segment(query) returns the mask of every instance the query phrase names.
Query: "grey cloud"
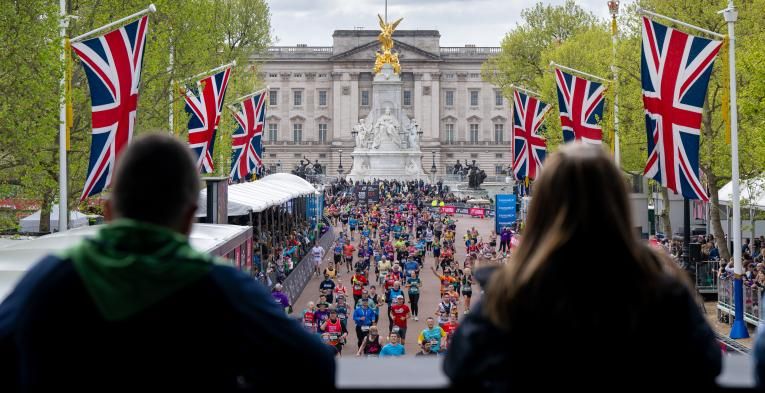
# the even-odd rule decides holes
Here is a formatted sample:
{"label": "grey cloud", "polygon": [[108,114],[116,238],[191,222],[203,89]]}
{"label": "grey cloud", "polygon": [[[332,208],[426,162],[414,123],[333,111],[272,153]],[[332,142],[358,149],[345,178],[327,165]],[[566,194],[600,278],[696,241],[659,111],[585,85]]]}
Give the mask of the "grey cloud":
{"label": "grey cloud", "polygon": [[[405,20],[400,29],[438,29],[441,33],[441,42],[443,46],[461,46],[468,43],[484,46],[498,46],[502,38],[520,19],[521,10],[532,6],[537,2],[533,0],[389,0],[388,11],[389,19],[403,16]],[[355,27],[377,28],[376,14],[384,14],[384,0],[268,0],[272,13],[272,22],[273,32],[279,39],[277,45],[294,45],[298,43],[320,46],[331,45],[332,33],[335,29],[351,29]],[[607,0],[581,0],[577,2],[584,8],[603,18],[608,16]],[[561,4],[566,0],[549,0],[544,3]]]}

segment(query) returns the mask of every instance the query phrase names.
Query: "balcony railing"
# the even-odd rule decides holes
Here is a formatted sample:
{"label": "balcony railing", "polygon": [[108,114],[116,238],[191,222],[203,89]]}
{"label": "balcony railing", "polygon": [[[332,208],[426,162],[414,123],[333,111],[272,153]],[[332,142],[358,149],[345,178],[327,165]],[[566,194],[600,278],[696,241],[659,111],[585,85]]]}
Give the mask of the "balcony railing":
{"label": "balcony railing", "polygon": [[440,55],[443,57],[487,57],[499,54],[501,51],[501,47],[440,47]]}

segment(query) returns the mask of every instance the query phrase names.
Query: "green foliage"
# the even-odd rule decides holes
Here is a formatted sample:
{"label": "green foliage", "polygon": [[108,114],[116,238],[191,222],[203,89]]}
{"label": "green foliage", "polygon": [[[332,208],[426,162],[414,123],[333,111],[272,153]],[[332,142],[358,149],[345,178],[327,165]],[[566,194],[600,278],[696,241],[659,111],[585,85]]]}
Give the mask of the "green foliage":
{"label": "green foliage", "polygon": [[[619,100],[619,124],[622,166],[626,171],[639,172],[643,170],[646,157],[646,139],[640,81],[641,25],[636,10],[637,5],[717,32],[728,32],[724,20],[717,12],[728,4],[722,0],[681,1],[641,0],[625,9],[620,17],[616,56],[612,56],[611,33],[607,21],[600,21],[571,1],[559,6],[539,4],[523,12],[524,22],[512,29],[502,41],[502,53],[486,62],[483,68],[484,77],[501,87],[508,97],[510,84],[522,85],[539,91],[544,101],[557,106],[554,76],[547,65],[551,61],[611,79],[610,64],[614,64],[618,73],[617,84],[609,86],[603,124],[605,142],[610,143],[610,132],[613,128],[613,102],[617,91]],[[738,80],[740,155],[742,178],[748,178],[765,172],[765,74],[762,64],[765,60],[765,30],[760,23],[765,11],[765,0],[735,1],[739,11],[739,20],[736,26],[736,45]],[[723,86],[722,62],[727,62],[727,58],[717,58],[708,94],[701,141],[701,167],[707,179],[714,178],[714,191],[730,179],[730,145],[726,144],[721,112]],[[546,124],[549,146],[553,151],[562,138],[559,123],[553,114]]]}
{"label": "green foliage", "polygon": [[[58,120],[59,80],[63,71],[60,59],[59,20],[57,2],[42,0],[17,0],[0,7],[0,49],[4,54],[0,60],[0,85],[7,94],[0,96],[0,195],[54,201],[58,188]],[[147,36],[135,133],[168,132],[169,99],[173,81],[185,79],[234,60],[238,61],[227,91],[227,101],[253,91],[262,85],[255,66],[248,61],[253,53],[265,49],[270,42],[270,12],[266,0],[154,0],[158,12],[149,15],[149,31]],[[73,69],[73,127],[71,131],[71,150],[68,155],[70,203],[78,199],[84,183],[90,146],[90,105],[88,87],[82,65],[75,61]],[[74,37],[145,8],[150,2],[143,0],[70,0],[68,14],[78,17],[70,20],[68,35]],[[227,173],[230,153],[230,136],[233,130],[233,119],[226,113],[221,121],[216,146],[216,167],[223,173]],[[183,113],[182,98],[176,92],[176,134],[184,139],[187,119]],[[174,55],[173,68],[169,67],[171,47]]]}

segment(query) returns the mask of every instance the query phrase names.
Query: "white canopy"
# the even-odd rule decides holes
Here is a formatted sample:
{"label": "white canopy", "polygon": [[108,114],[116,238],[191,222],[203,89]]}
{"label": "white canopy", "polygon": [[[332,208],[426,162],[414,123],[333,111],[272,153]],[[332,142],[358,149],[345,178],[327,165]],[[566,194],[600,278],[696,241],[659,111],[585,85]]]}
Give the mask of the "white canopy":
{"label": "white canopy", "polygon": [[[235,216],[246,215],[251,211],[257,213],[290,200],[297,197],[316,194],[316,188],[304,179],[288,173],[275,173],[256,181],[238,184],[233,184],[228,187],[228,216]],[[206,190],[200,191],[199,206],[196,216],[200,217],[206,215]]]}
{"label": "white canopy", "polygon": [[[19,278],[37,262],[47,255],[58,253],[78,243],[82,240],[94,236],[102,226],[97,224],[96,226],[89,226],[44,236],[30,240],[16,240],[12,243],[0,248],[0,302],[12,290]],[[230,225],[194,224],[189,239],[191,246],[197,251],[206,253],[213,250],[244,232],[248,231],[248,227]]]}
{"label": "white canopy", "polygon": [[[40,227],[41,209],[29,216],[25,217],[20,220],[20,232],[25,233],[35,233],[40,232]],[[88,225],[88,216],[77,211],[69,211],[69,228],[75,228],[82,227]],[[57,204],[51,207],[50,218],[50,227],[52,231],[58,231],[59,227],[59,208]]]}
{"label": "white canopy", "polygon": [[[760,210],[765,210],[765,176],[741,181],[739,185],[741,203],[742,207],[747,206],[752,206]],[[731,181],[719,190],[718,197],[721,204],[726,205],[731,205],[733,187]]]}

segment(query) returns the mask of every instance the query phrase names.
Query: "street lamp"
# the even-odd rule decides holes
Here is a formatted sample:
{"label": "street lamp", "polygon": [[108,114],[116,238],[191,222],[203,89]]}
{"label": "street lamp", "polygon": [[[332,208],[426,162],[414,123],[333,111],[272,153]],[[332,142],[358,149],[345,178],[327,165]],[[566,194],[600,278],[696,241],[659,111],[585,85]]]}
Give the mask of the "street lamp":
{"label": "street lamp", "polygon": [[435,164],[435,158],[436,152],[434,151],[432,151],[432,165],[430,169],[430,170],[432,174],[433,178],[432,182],[435,183],[435,177],[437,170],[437,168]]}
{"label": "street lamp", "polygon": [[343,150],[341,149],[338,150],[339,156],[339,164],[337,170],[339,176],[339,180],[341,180],[344,171],[342,163],[342,156]]}

